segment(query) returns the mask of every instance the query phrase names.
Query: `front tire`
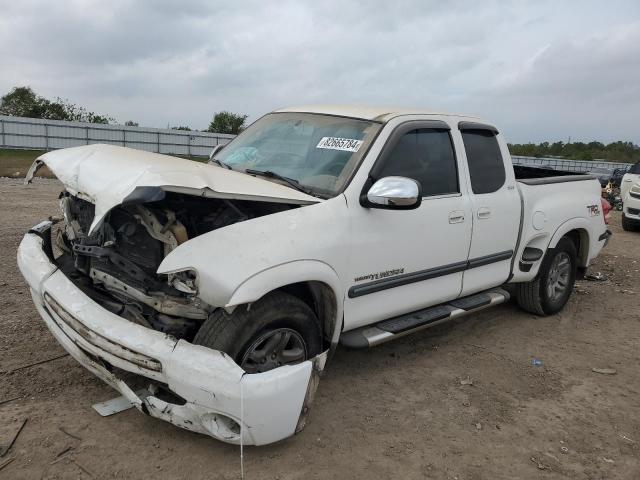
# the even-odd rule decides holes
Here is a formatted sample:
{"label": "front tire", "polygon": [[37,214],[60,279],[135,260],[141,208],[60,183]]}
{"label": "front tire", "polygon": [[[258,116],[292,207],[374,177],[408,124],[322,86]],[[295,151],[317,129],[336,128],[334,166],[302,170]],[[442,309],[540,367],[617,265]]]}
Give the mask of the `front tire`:
{"label": "front tire", "polygon": [[319,321],[309,306],[299,299],[287,293],[276,291],[247,306],[239,306],[231,315],[222,309],[215,310],[203,324],[194,339],[193,343],[224,352],[233,358],[236,363],[248,373],[259,373],[285,365],[295,364],[314,357],[322,352],[322,339]]}
{"label": "front tire", "polygon": [[575,281],[577,268],[577,254],[575,244],[568,238],[564,237],[558,243],[554,249],[548,249],[538,274],[535,279],[529,282],[517,284],[516,297],[518,305],[524,310],[537,315],[544,316],[555,314],[565,306],[572,292]]}

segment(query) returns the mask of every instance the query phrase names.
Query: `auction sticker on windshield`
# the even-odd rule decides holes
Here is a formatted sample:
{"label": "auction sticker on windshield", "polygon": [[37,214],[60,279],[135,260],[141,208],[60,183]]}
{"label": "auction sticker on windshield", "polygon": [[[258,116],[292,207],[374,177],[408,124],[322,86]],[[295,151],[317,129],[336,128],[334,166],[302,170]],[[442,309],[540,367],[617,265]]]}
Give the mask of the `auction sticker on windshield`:
{"label": "auction sticker on windshield", "polygon": [[325,149],[329,149],[345,151],[356,152],[358,151],[363,142],[362,140],[332,137],[323,137],[317,145],[316,148]]}

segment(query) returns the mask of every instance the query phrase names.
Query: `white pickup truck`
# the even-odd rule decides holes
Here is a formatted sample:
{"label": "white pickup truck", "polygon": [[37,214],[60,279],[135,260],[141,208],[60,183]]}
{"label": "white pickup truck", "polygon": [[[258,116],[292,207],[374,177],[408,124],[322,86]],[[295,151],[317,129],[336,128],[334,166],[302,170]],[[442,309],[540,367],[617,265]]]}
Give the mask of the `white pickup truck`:
{"label": "white pickup truck", "polygon": [[623,229],[629,231],[640,229],[640,161],[630,168],[628,172],[623,177],[621,183],[621,196],[623,204],[622,225]]}
{"label": "white pickup truck", "polygon": [[76,360],[116,389],[144,413],[231,443],[266,444],[300,431],[329,352],[339,343],[351,347],[367,347],[507,301],[512,290],[520,307],[538,316],[559,312],[570,297],[575,279],[599,253],[610,235],[604,223],[599,182],[590,176],[512,166],[506,143],[494,125],[473,117],[405,110],[322,106],[278,110],[261,118],[213,156],[208,164],[108,145],[90,145],[46,153],[34,163],[27,180],[45,163],[66,187],[60,196],[63,222],[44,221],[26,234],[18,250],[18,264],[31,290],[36,307],[54,336]]}

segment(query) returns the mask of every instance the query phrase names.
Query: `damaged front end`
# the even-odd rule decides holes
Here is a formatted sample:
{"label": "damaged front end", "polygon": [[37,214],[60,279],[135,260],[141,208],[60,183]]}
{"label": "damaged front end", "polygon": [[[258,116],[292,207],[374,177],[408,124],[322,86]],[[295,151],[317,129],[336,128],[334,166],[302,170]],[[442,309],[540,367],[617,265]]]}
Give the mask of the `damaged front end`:
{"label": "damaged front end", "polygon": [[199,294],[201,280],[196,270],[189,268],[158,274],[158,266],[173,250],[198,236],[245,221],[295,208],[311,201],[307,199],[248,194],[246,189],[237,195],[212,189],[216,182],[192,176],[168,186],[168,176],[157,174],[158,164],[167,161],[159,157],[152,166],[139,165],[135,183],[101,191],[83,181],[78,169],[92,170],[100,160],[95,151],[81,152],[80,160],[61,167],[60,157],[50,157],[46,163],[67,187],[59,197],[62,218],[38,224],[24,237],[18,250],[18,265],[30,288],[35,305],[53,335],[76,360],[119,392],[141,411],[186,429],[210,435],[226,442],[262,445],[286,438],[301,429],[327,357],[327,352],[294,365],[287,365],[262,373],[248,374],[229,356],[223,352],[191,343],[201,325],[215,311],[226,306],[203,300]]}
{"label": "damaged front end", "polygon": [[172,192],[155,194],[153,202],[141,203],[130,201],[116,207],[106,214],[101,223],[91,230],[95,209],[93,204],[64,191],[59,198],[64,224],[56,233],[55,244],[64,253],[56,260],[61,268],[87,295],[106,309],[139,325],[169,334],[177,338],[191,341],[203,321],[218,307],[207,303],[199,298],[197,272],[190,269],[164,274],[157,274],[158,267],[166,256],[180,245],[202,234],[240,222],[285,210],[294,207],[286,204],[196,197]]}

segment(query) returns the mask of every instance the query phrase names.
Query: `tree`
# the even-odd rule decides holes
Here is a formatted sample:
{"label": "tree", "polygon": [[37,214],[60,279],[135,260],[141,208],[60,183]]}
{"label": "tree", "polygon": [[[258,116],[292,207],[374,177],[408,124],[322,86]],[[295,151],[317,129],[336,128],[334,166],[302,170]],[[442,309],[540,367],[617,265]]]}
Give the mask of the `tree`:
{"label": "tree", "polygon": [[240,114],[236,114],[226,111],[222,111],[214,114],[214,116],[209,126],[205,131],[214,133],[233,134],[238,134],[245,128],[245,122],[248,117],[247,115]]}
{"label": "tree", "polygon": [[174,130],[186,131],[190,131],[192,130],[190,127],[186,126],[175,126],[170,128]]}
{"label": "tree", "polygon": [[138,123],[131,120],[127,120],[124,124],[126,126],[131,126],[138,127],[139,125]]}
{"label": "tree", "polygon": [[74,121],[105,124],[116,122],[113,118],[88,111],[83,107],[78,106],[65,99],[58,98],[54,101],[49,100],[36,94],[29,86],[24,87],[15,87],[7,94],[0,99],[0,114],[44,119]]}
{"label": "tree", "polygon": [[41,110],[40,99],[30,87],[14,87],[11,91],[2,97],[0,101],[0,114],[14,116],[18,116],[34,118],[40,118],[41,114]]}

